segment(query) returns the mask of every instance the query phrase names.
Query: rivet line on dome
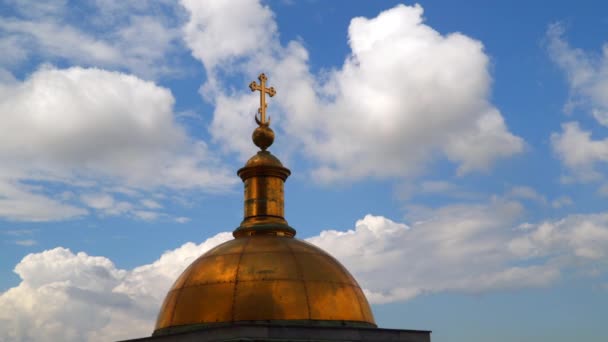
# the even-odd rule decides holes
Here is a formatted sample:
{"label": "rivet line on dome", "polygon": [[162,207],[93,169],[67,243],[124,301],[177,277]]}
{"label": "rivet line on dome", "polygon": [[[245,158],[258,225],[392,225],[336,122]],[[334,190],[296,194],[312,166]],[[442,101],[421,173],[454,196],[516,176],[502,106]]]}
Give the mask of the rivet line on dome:
{"label": "rivet line on dome", "polygon": [[251,239],[247,239],[247,240],[243,246],[237,265],[236,269],[235,278],[235,282],[233,294],[231,310],[232,315],[232,319],[234,322],[235,318],[235,314],[236,298],[238,283],[239,271],[242,257],[247,246],[250,243]]}
{"label": "rivet line on dome", "polygon": [[284,242],[285,246],[289,249],[294,260],[296,267],[296,272],[299,276],[303,283],[306,302],[308,314],[309,319],[311,319],[311,314],[310,299],[308,293],[308,288],[306,284],[306,280],[304,280],[303,274],[299,260],[296,256],[293,250],[293,249],[288,243]]}

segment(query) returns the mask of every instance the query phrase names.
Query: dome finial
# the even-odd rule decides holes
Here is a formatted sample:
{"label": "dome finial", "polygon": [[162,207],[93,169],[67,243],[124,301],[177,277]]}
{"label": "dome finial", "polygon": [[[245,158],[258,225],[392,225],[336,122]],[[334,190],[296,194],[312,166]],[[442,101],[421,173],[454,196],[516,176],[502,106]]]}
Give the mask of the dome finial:
{"label": "dome finial", "polygon": [[270,118],[266,119],[266,112],[267,104],[265,95],[267,94],[272,98],[276,93],[274,87],[267,88],[266,85],[267,78],[264,73],[261,73],[258,78],[260,82],[259,86],[254,80],[249,86],[252,92],[259,91],[260,93],[260,107],[258,108],[259,120],[257,114],[255,117],[255,121],[259,126],[254,131],[252,137],[254,144],[264,151],[274,142],[274,132],[269,128]]}
{"label": "dome finial", "polygon": [[295,229],[289,226],[284,217],[284,197],[283,193],[284,183],[290,174],[290,170],[283,166],[279,159],[266,150],[274,141],[274,132],[269,128],[270,121],[266,116],[266,100],[265,95],[273,96],[277,93],[273,87],[266,88],[267,77],[263,73],[257,78],[261,81],[259,85],[254,81],[249,86],[251,90],[260,92],[260,106],[258,110],[258,115],[255,119],[259,126],[254,131],[252,137],[254,142],[261,150],[248,160],[245,166],[237,171],[238,176],[243,180],[245,188],[244,199],[244,218],[240,225],[232,234],[237,238],[258,235],[271,235],[293,237],[296,233]]}

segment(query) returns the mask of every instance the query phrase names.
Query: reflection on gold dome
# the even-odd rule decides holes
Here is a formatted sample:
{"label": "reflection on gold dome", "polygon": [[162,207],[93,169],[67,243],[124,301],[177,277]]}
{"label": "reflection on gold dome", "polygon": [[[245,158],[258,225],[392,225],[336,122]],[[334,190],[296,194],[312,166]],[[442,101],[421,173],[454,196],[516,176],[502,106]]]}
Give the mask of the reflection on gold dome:
{"label": "reflection on gold dome", "polygon": [[158,317],[154,335],[164,334],[238,322],[270,324],[295,324],[329,326],[376,326],[369,304],[357,282],[339,262],[318,247],[294,238],[296,232],[284,218],[283,185],[290,173],[275,156],[265,150],[273,143],[274,135],[266,117],[265,95],[275,96],[274,88],[266,88],[266,76],[260,74],[260,86],[254,82],[249,86],[254,91],[260,91],[260,106],[256,120],[259,126],[253,134],[254,143],[262,149],[245,164],[238,172],[245,185],[244,208],[244,219],[234,233],[235,239],[222,244],[207,252],[191,264],[176,281],[165,299]]}
{"label": "reflection on gold dome", "polygon": [[317,247],[293,238],[261,235],[234,239],[218,246],[200,257],[190,265],[178,279],[167,296],[156,325],[156,330],[185,325],[206,325],[223,322],[250,321],[301,321],[292,323],[336,325],[360,325],[375,326],[371,311],[362,291],[355,280],[339,262]]}

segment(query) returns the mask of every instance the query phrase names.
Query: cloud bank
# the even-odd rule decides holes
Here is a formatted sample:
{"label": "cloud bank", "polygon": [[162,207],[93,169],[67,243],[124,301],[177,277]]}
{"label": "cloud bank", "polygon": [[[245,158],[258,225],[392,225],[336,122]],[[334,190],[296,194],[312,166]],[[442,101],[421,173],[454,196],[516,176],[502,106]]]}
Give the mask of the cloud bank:
{"label": "cloud bank", "polygon": [[[491,204],[452,205],[436,209],[417,210],[418,221],[408,225],[380,216],[368,215],[357,221],[351,230],[328,230],[307,239],[335,256],[351,271],[364,289],[370,302],[376,304],[407,300],[420,295],[441,292],[475,293],[547,286],[557,281],[563,271],[573,267],[590,274],[605,274],[608,257],[608,213],[571,215],[558,220],[516,225],[523,207],[518,202],[495,199]],[[21,279],[21,284],[0,294],[0,339],[28,341],[45,340],[80,341],[104,341],[146,336],[150,334],[161,303],[172,283],[187,265],[212,247],[231,238],[230,233],[221,233],[199,244],[189,243],[165,253],[155,262],[129,270],[119,269],[107,258],[72,252],[60,247],[26,256],[14,269]]]}
{"label": "cloud bank", "polygon": [[[179,49],[181,44],[179,30],[181,23],[181,8],[172,1],[156,1],[130,2],[110,0],[85,1],[78,4],[68,5],[67,1],[57,0],[40,2],[28,0],[22,1],[9,0],[6,5],[14,11],[14,16],[7,16],[11,11],[7,9],[7,15],[2,16],[0,22],[0,45],[6,53],[0,55],[0,67],[17,67],[42,57],[48,62],[62,62],[67,61],[72,64],[117,69],[134,73],[141,77],[154,78],[177,72],[177,67],[171,64],[172,57]],[[81,23],[84,17],[86,24]]]}
{"label": "cloud bank", "polygon": [[214,191],[225,189],[235,182],[231,174],[208,149],[204,142],[190,138],[183,127],[177,123],[173,110],[174,98],[169,90],[131,75],[92,68],[74,67],[63,69],[48,66],[40,69],[23,81],[11,80],[0,83],[0,154],[3,167],[0,173],[0,185],[3,191],[1,216],[13,220],[43,221],[80,216],[87,212],[83,205],[97,209],[91,200],[78,201],[64,193],[45,194],[40,184],[30,185],[31,182],[57,182],[71,187],[72,191],[86,193],[105,188],[120,187],[141,190],[160,189],[199,189]]}
{"label": "cloud bank", "polygon": [[[208,78],[199,91],[215,108],[209,130],[214,143],[226,152],[238,152],[242,158],[250,157],[255,148],[248,139],[253,128],[252,109],[257,107],[256,96],[242,90],[234,91],[226,80],[249,79],[265,69],[280,92],[270,113],[279,137],[285,133],[294,138],[282,145],[279,154],[301,153],[312,162],[312,178],[321,182],[393,177],[401,178],[419,175],[431,162],[447,158],[455,164],[458,174],[489,169],[496,161],[523,151],[523,140],[509,131],[499,110],[489,102],[491,83],[489,60],[480,42],[459,33],[441,34],[423,22],[423,7],[399,5],[372,18],[353,18],[347,31],[350,51],[342,66],[316,74],[310,73],[308,52],[301,41],[281,43],[273,12],[258,1],[246,0],[228,4],[224,1],[181,1],[180,6],[166,1],[139,4],[105,0],[83,4],[83,9],[100,14],[90,21],[90,27],[78,27],[65,1],[38,2],[11,2],[15,14],[0,23],[0,45],[13,53],[5,56],[4,66],[15,65],[16,61],[29,60],[31,51],[52,62],[91,65],[117,70],[111,71],[89,67],[58,68],[44,64],[21,81],[0,70],[0,111],[7,114],[0,121],[0,161],[6,166],[0,181],[7,195],[0,217],[12,220],[34,221],[59,220],[95,213],[102,215],[125,215],[146,220],[163,216],[159,208],[147,208],[140,199],[159,189],[202,189],[209,192],[224,189],[236,181],[202,140],[192,139],[175,120],[174,97],[168,89],[145,80],[163,75],[163,68],[175,49],[186,48],[204,65]],[[52,192],[47,181],[69,185],[65,192]]]}
{"label": "cloud bank", "polygon": [[488,169],[495,161],[522,152],[523,140],[509,132],[500,111],[489,102],[490,87],[489,60],[480,42],[459,33],[443,35],[424,23],[422,7],[400,5],[381,13],[375,18],[353,18],[348,29],[348,40],[351,52],[342,66],[317,75],[309,71],[308,52],[301,42],[291,41],[284,45],[279,42],[277,27],[270,9],[256,1],[240,1],[240,5],[232,6],[220,1],[210,1],[203,5],[193,1],[182,1],[190,16],[185,28],[185,39],[194,57],[201,61],[207,71],[208,79],[201,89],[202,95],[216,107],[210,133],[229,150],[239,152],[244,159],[254,151],[248,139],[253,126],[252,113],[256,100],[255,95],[232,89],[222,81],[224,75],[240,78],[254,78],[259,70],[265,70],[278,91],[272,111],[286,113],[275,121],[279,130],[296,139],[292,148],[301,148],[317,165],[314,172],[315,179],[323,181],[369,177],[400,177],[419,174],[428,163],[441,157],[449,159],[457,165],[459,174]]}

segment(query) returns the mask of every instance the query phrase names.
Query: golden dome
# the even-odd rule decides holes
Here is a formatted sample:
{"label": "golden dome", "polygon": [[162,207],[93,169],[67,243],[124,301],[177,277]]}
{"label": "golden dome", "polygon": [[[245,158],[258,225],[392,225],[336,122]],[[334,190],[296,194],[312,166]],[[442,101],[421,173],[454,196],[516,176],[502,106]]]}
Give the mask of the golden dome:
{"label": "golden dome", "polygon": [[237,172],[244,184],[244,218],[240,225],[233,233],[235,239],[219,245],[201,256],[188,267],[176,281],[166,297],[158,316],[154,334],[168,334],[202,328],[212,325],[240,322],[272,324],[296,324],[332,326],[359,326],[376,327],[370,307],[359,285],[346,269],[335,259],[318,247],[294,238],[296,231],[290,227],[284,217],[284,183],[290,173],[275,156],[265,150],[272,142],[265,114],[266,105],[263,94],[275,95],[275,89],[265,87],[266,77],[262,74],[259,78],[261,85],[252,82],[250,88],[261,92],[260,120],[256,120],[260,126],[252,139],[262,149]]}
{"label": "golden dome", "polygon": [[376,326],[368,303],[357,282],[339,262],[324,251],[313,245],[294,238],[261,235],[233,239],[207,252],[191,264],[177,280],[167,295],[156,323],[155,334],[187,330],[209,325],[242,321],[269,323],[279,323]]}

